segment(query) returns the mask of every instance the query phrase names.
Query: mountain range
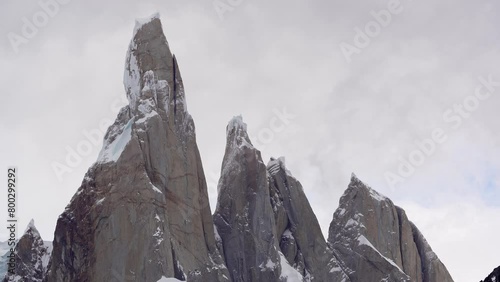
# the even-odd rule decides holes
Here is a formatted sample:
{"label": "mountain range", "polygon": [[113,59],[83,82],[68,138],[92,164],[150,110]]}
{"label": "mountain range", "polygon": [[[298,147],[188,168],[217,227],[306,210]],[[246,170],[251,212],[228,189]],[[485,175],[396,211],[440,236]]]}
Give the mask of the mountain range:
{"label": "mountain range", "polygon": [[419,230],[408,218],[404,210],[363,182],[354,173],[333,215],[327,239],[323,236],[320,226],[301,184],[287,168],[285,158],[272,158],[265,164],[259,150],[252,144],[241,116],[232,117],[226,128],[226,145],[218,188],[218,200],[213,215],[209,204],[206,181],[196,138],[194,121],[187,109],[186,97],[180,69],[167,41],[158,14],[136,24],[126,57],[124,76],[124,86],[129,103],[121,109],[115,121],[106,132],[102,148],[97,160],[87,171],[79,188],[57,221],[52,244],[43,241],[32,221],[18,242],[15,250],[17,270],[15,275],[7,274],[3,281],[145,281],[149,282],[168,281],[212,282],[219,281],[250,282],[291,281],[360,282],[370,281],[453,282],[452,277]]}

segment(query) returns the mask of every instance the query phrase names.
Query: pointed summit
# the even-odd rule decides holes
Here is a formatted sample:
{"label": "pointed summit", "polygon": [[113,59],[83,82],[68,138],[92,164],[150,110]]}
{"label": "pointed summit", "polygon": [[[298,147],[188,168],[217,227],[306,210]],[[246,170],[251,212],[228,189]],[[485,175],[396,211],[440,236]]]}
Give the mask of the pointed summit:
{"label": "pointed summit", "polygon": [[243,120],[242,116],[240,115],[232,118],[229,122],[226,128],[227,148],[238,148],[244,146],[253,148],[253,146],[247,132],[247,124]]}
{"label": "pointed summit", "polygon": [[420,232],[408,219],[404,210],[394,205],[392,201],[365,184],[353,174],[349,186],[339,201],[339,207],[335,212],[330,226],[328,242],[338,257],[345,265],[351,281],[401,281],[424,282],[449,282],[453,281],[447,270],[434,253]]}
{"label": "pointed summit", "polygon": [[155,20],[160,20],[160,14],[157,12],[153,14],[146,18],[136,19],[134,29],[133,35],[134,34],[135,37],[135,35],[143,26],[149,24]]}
{"label": "pointed summit", "polygon": [[129,104],[122,109],[106,133],[98,161],[89,169],[79,189],[57,222],[53,252],[47,277],[48,281],[156,281],[162,277],[174,277],[180,280],[199,281],[226,281],[229,274],[217,249],[208,199],[206,182],[196,141],[194,122],[186,109],[183,83],[175,57],[171,53],[158,16],[154,15],[143,21],[138,21],[126,57],[124,76],[124,85]]}
{"label": "pointed summit", "polygon": [[346,194],[354,193],[358,193],[359,192],[361,196],[367,195],[378,201],[384,201],[389,200],[390,202],[389,198],[388,198],[372,188],[359,179],[355,173],[352,173],[350,182],[348,188],[342,197],[346,196]]}
{"label": "pointed summit", "polygon": [[227,129],[227,143],[219,183],[219,192],[216,210],[214,214],[214,222],[220,238],[221,245],[232,281],[310,281],[313,277],[318,281],[346,281],[347,276],[340,267],[331,250],[329,250],[318,222],[300,184],[286,168],[284,158],[270,159],[268,166],[264,165],[260,152],[250,142],[247,132],[247,127],[240,115],[230,120]]}
{"label": "pointed summit", "polygon": [[[124,84],[126,93],[129,100],[129,107],[134,113],[142,118],[157,114],[160,114],[163,120],[171,119],[173,123],[180,122],[189,121],[190,117],[187,113],[183,84],[176,58],[172,53],[170,49],[166,38],[164,34],[159,15],[155,14],[148,19],[137,21],[133,37],[130,43],[126,58],[124,77]],[[176,113],[180,113],[179,117]]]}
{"label": "pointed summit", "polygon": [[14,274],[8,272],[3,280],[4,282],[11,281],[23,281],[42,282],[45,274],[52,247],[52,245],[43,241],[32,219],[28,225],[24,233],[16,243],[14,254],[15,254],[15,260],[16,270]]}
{"label": "pointed summit", "polygon": [[29,230],[33,230],[33,232],[39,233],[36,227],[35,228],[35,223],[34,219],[31,219],[24,232],[25,233]]}

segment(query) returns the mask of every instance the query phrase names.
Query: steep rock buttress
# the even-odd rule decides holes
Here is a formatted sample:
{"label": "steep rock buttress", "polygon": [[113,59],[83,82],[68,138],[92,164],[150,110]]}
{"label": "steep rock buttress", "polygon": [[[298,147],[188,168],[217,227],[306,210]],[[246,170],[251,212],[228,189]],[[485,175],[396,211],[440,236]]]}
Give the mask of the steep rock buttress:
{"label": "steep rock buttress", "polygon": [[330,226],[328,242],[338,257],[345,265],[351,281],[400,281],[423,282],[453,282],[452,278],[415,225],[409,221],[403,209],[394,205],[392,201],[366,185],[353,174],[348,188],[340,199],[339,207],[335,212]]}
{"label": "steep rock buttress", "polygon": [[196,141],[194,123],[186,108],[183,83],[175,57],[171,53],[158,16],[137,23],[126,58],[124,82],[129,104],[121,109],[116,120],[106,133],[103,148],[96,163],[89,169],[79,189],[57,221],[54,240],[54,247],[46,281],[156,281],[162,277],[174,277],[181,280],[198,281],[226,281],[229,275],[216,246],[212,219],[208,199],[206,182]]}
{"label": "steep rock buttress", "polygon": [[226,262],[233,281],[261,281],[265,282],[278,281],[348,281],[348,278],[327,246],[319,225],[299,182],[294,178],[286,168],[283,159],[271,160],[267,166],[263,163],[260,152],[253,146],[248,136],[246,125],[240,117],[234,117],[227,127],[227,144],[219,184],[219,196],[214,219],[220,239],[220,249],[225,255]]}

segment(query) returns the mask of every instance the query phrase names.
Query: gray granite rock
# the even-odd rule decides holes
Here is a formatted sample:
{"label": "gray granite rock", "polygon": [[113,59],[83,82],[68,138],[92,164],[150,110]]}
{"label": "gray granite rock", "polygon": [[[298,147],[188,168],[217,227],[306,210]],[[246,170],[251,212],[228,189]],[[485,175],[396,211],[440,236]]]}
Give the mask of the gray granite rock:
{"label": "gray granite rock", "polygon": [[260,153],[252,144],[246,131],[246,126],[240,117],[234,117],[227,126],[227,144],[219,184],[219,197],[214,219],[222,243],[227,265],[234,281],[349,281],[348,277],[341,268],[333,253],[328,247],[316,218],[300,184],[285,167],[284,159],[272,159],[266,167],[262,161]]}
{"label": "gray granite rock", "polygon": [[157,15],[141,23],[137,23],[127,56],[124,80],[129,104],[121,110],[114,124],[108,129],[98,161],[89,169],[79,189],[57,222],[52,256],[46,281],[156,281],[163,276],[192,281],[228,281],[229,275],[216,245],[214,229],[208,199],[206,182],[196,142],[194,123],[186,108],[184,88],[175,57],[171,53]]}
{"label": "gray granite rock", "polygon": [[291,173],[285,166],[284,158],[271,159],[267,166],[269,177],[269,186],[271,198],[271,204],[273,208],[275,220],[277,224],[276,230],[280,248],[289,264],[293,266],[299,271],[306,281],[349,281],[348,277],[342,269],[340,264],[334,256],[333,252],[328,247],[326,241],[322,233],[319,223],[305,194],[301,184]]}
{"label": "gray granite rock", "polygon": [[233,282],[252,281],[280,281],[281,268],[276,235],[276,226],[270,199],[266,166],[263,162],[259,151],[253,147],[246,131],[246,126],[240,117],[234,117],[227,127],[227,144],[218,188],[219,192],[216,210],[213,217],[222,242],[226,263]]}
{"label": "gray granite rock", "polygon": [[369,187],[362,182],[353,174],[348,188],[340,200],[339,207],[334,214],[333,220],[330,226],[328,242],[334,251],[347,268],[351,281],[401,281],[424,282],[449,282],[453,281],[449,273],[429,246],[421,233],[407,218],[404,210],[394,205],[392,201]]}
{"label": "gray granite rock", "polygon": [[14,251],[15,259],[15,267],[13,272],[7,272],[3,280],[5,282],[11,281],[24,282],[41,282],[43,279],[47,269],[47,265],[52,247],[50,242],[44,242],[34,224],[34,220],[31,220],[23,235],[17,241]]}

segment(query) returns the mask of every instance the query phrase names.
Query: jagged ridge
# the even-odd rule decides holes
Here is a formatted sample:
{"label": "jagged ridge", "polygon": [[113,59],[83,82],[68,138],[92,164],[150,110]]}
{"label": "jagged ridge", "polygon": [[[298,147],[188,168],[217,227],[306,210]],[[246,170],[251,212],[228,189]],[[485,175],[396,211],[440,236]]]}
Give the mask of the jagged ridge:
{"label": "jagged ridge", "polygon": [[[330,226],[328,242],[323,236],[318,222],[300,183],[286,167],[284,158],[272,159],[265,166],[259,150],[253,146],[241,116],[232,119],[226,129],[226,149],[222,165],[217,206],[212,220],[208,203],[206,183],[196,142],[194,123],[187,110],[184,88],[176,59],[169,48],[157,14],[137,22],[126,58],[124,84],[129,103],[120,112],[115,122],[108,130],[98,160],[87,172],[81,186],[57,221],[51,257],[46,276],[43,263],[25,260],[27,272],[21,276],[36,281],[191,281],[263,281],[331,281],[336,282],[387,281],[450,282],[452,278],[415,225],[409,221],[403,209],[394,205],[391,200],[367,186],[353,174],[348,188],[341,199]],[[41,247],[39,235],[33,224],[22,238]],[[30,247],[27,252],[44,251]]]}

